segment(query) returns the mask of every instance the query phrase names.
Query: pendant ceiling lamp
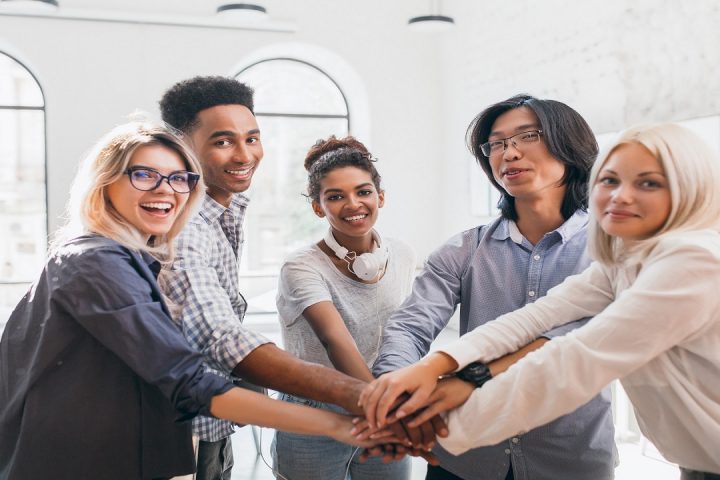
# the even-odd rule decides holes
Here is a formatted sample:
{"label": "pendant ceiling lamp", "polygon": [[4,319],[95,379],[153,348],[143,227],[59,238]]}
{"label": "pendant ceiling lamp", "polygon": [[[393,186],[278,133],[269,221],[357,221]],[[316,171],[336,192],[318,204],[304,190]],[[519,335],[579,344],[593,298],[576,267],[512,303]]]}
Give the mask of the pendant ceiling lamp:
{"label": "pendant ceiling lamp", "polygon": [[441,0],[430,0],[430,8],[431,14],[413,17],[408,20],[408,24],[409,28],[415,31],[426,32],[438,32],[447,30],[454,25],[454,19],[449,16],[441,15]]}
{"label": "pendant ceiling lamp", "polygon": [[218,6],[216,11],[218,15],[231,21],[254,22],[267,19],[267,11],[265,7],[256,4],[240,3],[231,3]]}

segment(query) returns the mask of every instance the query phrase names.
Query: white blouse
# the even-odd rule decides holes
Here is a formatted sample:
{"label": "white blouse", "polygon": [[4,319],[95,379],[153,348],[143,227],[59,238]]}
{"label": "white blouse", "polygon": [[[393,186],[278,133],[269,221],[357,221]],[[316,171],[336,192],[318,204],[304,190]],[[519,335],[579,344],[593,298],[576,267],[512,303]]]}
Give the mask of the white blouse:
{"label": "white blouse", "polygon": [[441,350],[455,359],[461,368],[473,361],[487,362],[519,349],[549,329],[586,316],[595,316],[587,325],[549,342],[473,393],[465,404],[448,413],[450,436],[439,440],[443,447],[456,455],[478,446],[491,445],[544,424],[584,404],[612,380],[619,378],[634,406],[641,430],[669,460],[689,469],[720,473],[720,274],[720,233],[705,230],[670,236],[663,238],[643,262],[632,266],[608,267],[596,262],[581,274],[568,278],[538,301],[477,328]]}

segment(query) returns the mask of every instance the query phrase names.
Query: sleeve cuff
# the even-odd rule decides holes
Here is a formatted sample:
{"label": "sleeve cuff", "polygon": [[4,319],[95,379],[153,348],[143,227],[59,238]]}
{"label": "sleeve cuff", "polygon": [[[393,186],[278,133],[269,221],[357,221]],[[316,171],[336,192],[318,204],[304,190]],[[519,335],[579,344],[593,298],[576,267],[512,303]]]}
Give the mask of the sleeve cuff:
{"label": "sleeve cuff", "polygon": [[444,353],[454,359],[458,363],[458,367],[455,371],[460,370],[469,364],[476,361],[486,361],[483,357],[483,352],[473,343],[469,342],[462,337],[461,338],[444,347],[437,350],[436,351]]}

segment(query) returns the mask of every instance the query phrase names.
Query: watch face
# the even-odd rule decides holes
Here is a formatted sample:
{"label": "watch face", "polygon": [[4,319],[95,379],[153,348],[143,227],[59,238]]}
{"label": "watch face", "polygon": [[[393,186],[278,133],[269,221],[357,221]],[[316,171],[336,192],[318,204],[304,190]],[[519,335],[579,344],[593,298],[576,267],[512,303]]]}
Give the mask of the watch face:
{"label": "watch face", "polygon": [[480,387],[492,377],[488,367],[484,364],[479,362],[475,362],[470,364],[458,372],[457,377],[474,384],[476,387]]}

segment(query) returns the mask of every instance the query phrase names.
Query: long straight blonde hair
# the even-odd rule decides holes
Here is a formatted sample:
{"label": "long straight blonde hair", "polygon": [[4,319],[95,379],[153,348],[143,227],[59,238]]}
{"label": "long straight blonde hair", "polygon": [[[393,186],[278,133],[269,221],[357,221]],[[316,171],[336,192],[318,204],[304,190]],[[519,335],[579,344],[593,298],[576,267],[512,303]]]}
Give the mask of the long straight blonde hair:
{"label": "long straight blonde hair", "polygon": [[647,256],[661,238],[683,232],[706,229],[720,229],[720,158],[699,137],[689,130],[676,124],[660,124],[630,128],[623,132],[615,142],[592,168],[590,179],[590,198],[597,181],[598,175],[607,160],[618,147],[631,143],[642,145],[660,162],[668,182],[671,199],[671,210],[663,226],[651,237],[633,245],[630,252],[619,239],[604,232],[598,222],[598,212],[593,211],[592,200],[589,205],[592,216],[589,227],[588,249],[591,257],[600,262],[609,265],[628,259],[628,255],[639,262]]}
{"label": "long straight blonde hair", "polygon": [[110,238],[131,249],[150,253],[160,260],[166,262],[171,260],[173,255],[173,239],[182,230],[190,216],[198,207],[205,191],[204,185],[201,179],[189,196],[187,203],[177,217],[173,225],[166,235],[153,237],[149,241],[132,225],[118,213],[108,198],[107,187],[122,178],[126,171],[134,153],[141,147],[152,145],[160,145],[178,153],[188,171],[201,174],[201,168],[192,150],[174,133],[169,128],[146,122],[132,122],[117,127],[100,139],[94,146],[81,164],[72,186],[65,215],[67,220],[66,225],[59,230],[52,243],[51,250],[58,248],[69,239],[84,233],[94,233]]}

